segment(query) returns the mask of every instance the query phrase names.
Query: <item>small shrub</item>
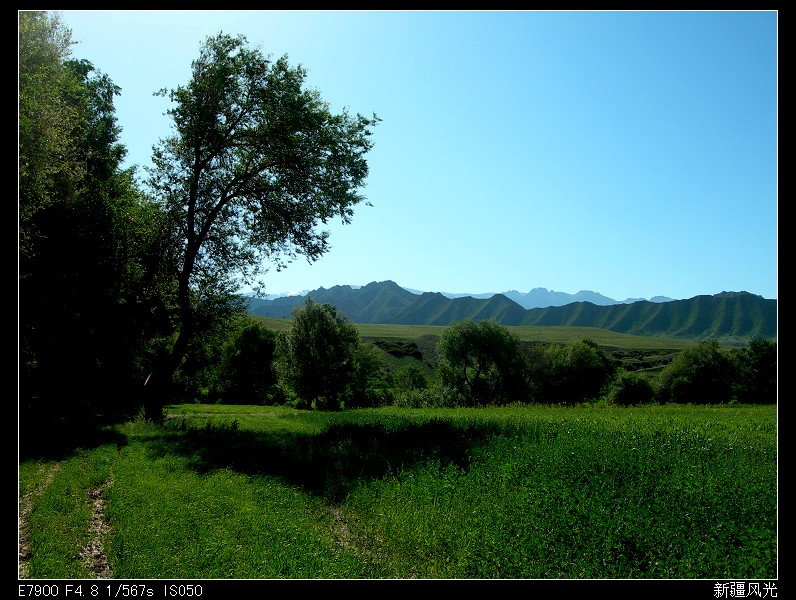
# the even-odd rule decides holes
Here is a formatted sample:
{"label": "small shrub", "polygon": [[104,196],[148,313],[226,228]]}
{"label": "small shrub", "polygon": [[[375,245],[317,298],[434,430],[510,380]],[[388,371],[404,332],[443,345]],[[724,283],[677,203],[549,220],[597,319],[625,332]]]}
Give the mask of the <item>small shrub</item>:
{"label": "small shrub", "polygon": [[401,390],[395,390],[393,406],[404,408],[450,408],[464,405],[464,399],[454,390],[439,384],[435,384],[427,387]]}
{"label": "small shrub", "polygon": [[655,391],[651,382],[645,377],[637,373],[622,371],[617,376],[610,385],[607,396],[608,403],[619,406],[630,406],[648,404],[653,402],[655,395]]}
{"label": "small shrub", "polygon": [[391,377],[393,388],[398,392],[427,389],[428,385],[428,381],[422,369],[418,366],[414,364],[407,364],[402,366],[393,373]]}

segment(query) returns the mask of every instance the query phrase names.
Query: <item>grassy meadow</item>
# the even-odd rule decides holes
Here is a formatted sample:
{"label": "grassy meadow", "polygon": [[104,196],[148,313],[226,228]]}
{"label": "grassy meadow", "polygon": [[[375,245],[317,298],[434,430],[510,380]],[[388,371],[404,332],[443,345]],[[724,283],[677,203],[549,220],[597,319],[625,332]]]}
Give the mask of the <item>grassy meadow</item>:
{"label": "grassy meadow", "polygon": [[108,428],[103,438],[58,459],[33,457],[19,464],[20,515],[24,515],[20,575],[29,578],[97,578],[97,551],[91,559],[85,548],[102,548],[104,577],[127,579],[359,579],[363,578],[644,579],[777,579],[777,406],[652,406],[629,408],[584,405],[576,407],[521,406],[490,409],[366,409],[327,413],[271,406],[193,405],[171,406],[163,426],[139,420]]}

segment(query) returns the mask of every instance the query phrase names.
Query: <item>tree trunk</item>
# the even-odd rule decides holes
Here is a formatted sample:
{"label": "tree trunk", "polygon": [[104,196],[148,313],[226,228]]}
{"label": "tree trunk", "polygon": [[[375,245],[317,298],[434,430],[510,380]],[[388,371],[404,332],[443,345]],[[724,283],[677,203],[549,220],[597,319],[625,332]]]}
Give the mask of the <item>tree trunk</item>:
{"label": "tree trunk", "polygon": [[173,392],[173,378],[187,352],[188,344],[192,329],[191,324],[182,326],[170,354],[163,360],[158,362],[154,367],[144,386],[144,397],[143,401],[144,417],[156,423],[161,423],[164,418],[164,407],[174,399]]}

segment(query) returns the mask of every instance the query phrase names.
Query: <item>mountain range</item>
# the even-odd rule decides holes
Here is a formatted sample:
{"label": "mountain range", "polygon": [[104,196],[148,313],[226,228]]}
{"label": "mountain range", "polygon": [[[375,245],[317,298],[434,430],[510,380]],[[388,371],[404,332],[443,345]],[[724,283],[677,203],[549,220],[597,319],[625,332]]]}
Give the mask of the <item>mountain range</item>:
{"label": "mountain range", "polygon": [[[646,299],[644,298],[629,298],[625,300],[615,300],[593,291],[583,290],[573,294],[550,290],[539,287],[525,293],[514,290],[502,292],[505,296],[514,301],[524,308],[542,308],[552,306],[562,306],[574,302],[583,301],[590,302],[599,306],[604,306],[616,304],[626,304]],[[495,292],[481,293],[453,293],[444,291],[439,293],[448,298],[472,297],[478,299],[487,299],[495,295]],[[304,290],[300,292],[267,295],[264,299],[269,300],[290,296],[306,296],[311,290]],[[662,296],[656,296],[650,299],[651,302],[668,302],[674,299]],[[402,288],[417,295],[421,295],[425,292],[409,288]],[[363,286],[346,286],[356,290]]]}
{"label": "mountain range", "polygon": [[[584,290],[572,294],[550,290],[539,287],[525,293],[514,290],[502,292],[503,295],[516,302],[524,308],[544,308],[554,306],[562,306],[575,302],[588,302],[600,306],[605,306],[617,304],[628,304],[638,301],[645,300],[645,298],[630,298],[620,301],[612,299],[594,291]],[[494,293],[476,294],[455,294],[440,292],[448,298],[469,297],[487,299],[495,295]],[[674,299],[661,296],[657,296],[650,299],[651,302],[668,302]]]}
{"label": "mountain range", "polygon": [[[492,320],[507,326],[564,326],[593,327],[634,335],[697,340],[715,337],[725,343],[744,343],[755,336],[777,341],[777,301],[746,292],[725,292],[679,300],[658,297],[652,300],[629,300],[618,302],[594,292],[582,292],[572,295],[537,288],[526,294],[516,293],[516,298],[510,297],[511,292],[482,296],[445,294],[438,292],[417,293],[402,287],[392,281],[381,281],[358,287],[339,285],[327,289],[322,287],[302,295],[285,296],[268,299],[249,297],[249,314],[278,318],[290,318],[292,310],[304,304],[307,295],[317,303],[334,305],[350,322],[362,324],[448,325],[459,320]],[[534,308],[533,302],[565,302]]]}

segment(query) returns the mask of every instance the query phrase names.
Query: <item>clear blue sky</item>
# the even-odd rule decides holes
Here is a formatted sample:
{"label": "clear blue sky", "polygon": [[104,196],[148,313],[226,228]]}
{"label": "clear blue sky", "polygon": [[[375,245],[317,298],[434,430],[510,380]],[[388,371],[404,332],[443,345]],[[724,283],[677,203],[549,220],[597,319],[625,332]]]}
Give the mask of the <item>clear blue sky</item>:
{"label": "clear blue sky", "polygon": [[333,109],[379,115],[365,194],[373,206],[359,206],[351,225],[330,224],[331,250],[311,266],[301,258],[283,271],[266,275],[267,292],[278,293],[387,280],[422,291],[482,293],[543,288],[570,293],[589,289],[618,300],[661,295],[678,299],[727,291],[742,291],[777,298],[777,106],[778,14],[773,11],[582,11],[60,11],[76,42],[72,57],[86,59],[123,89],[115,104],[130,164],[149,164],[152,145],[170,133],[166,100],[152,93],[186,84],[203,39],[216,33],[244,34],[252,45],[308,69],[307,86],[318,89]]}

